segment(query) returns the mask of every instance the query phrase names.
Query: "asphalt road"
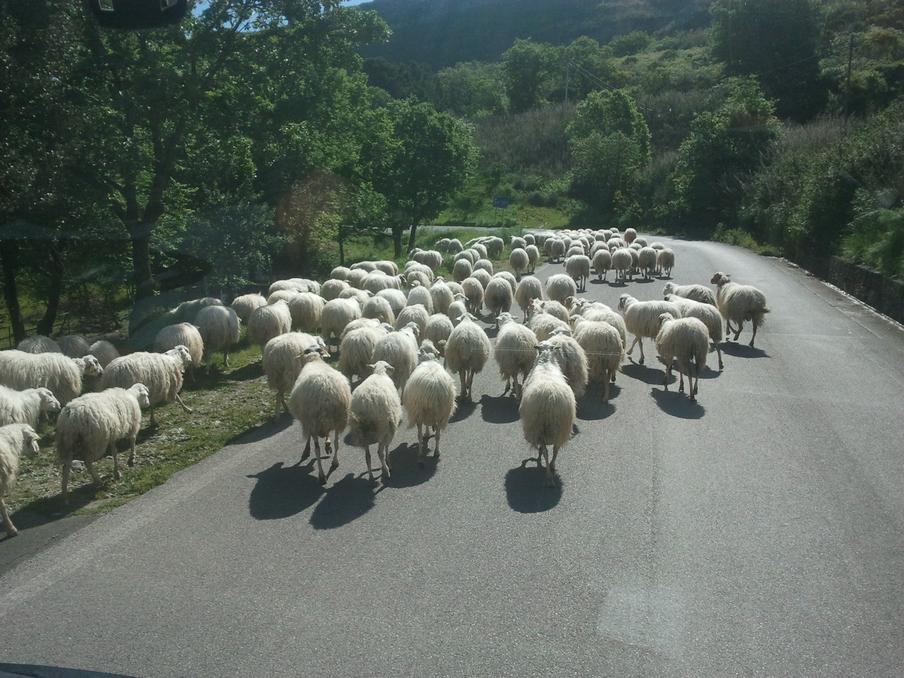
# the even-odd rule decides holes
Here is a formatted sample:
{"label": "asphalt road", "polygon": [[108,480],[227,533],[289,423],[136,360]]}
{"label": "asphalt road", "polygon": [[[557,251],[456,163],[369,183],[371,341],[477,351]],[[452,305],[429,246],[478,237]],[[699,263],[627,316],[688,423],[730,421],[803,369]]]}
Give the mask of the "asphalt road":
{"label": "asphalt road", "polygon": [[[363,452],[343,446],[340,467],[323,490],[309,471],[293,467],[301,453],[299,429],[285,419],[256,431],[141,498],[87,525],[0,577],[0,661],[60,665],[146,676],[416,676],[439,675],[496,676],[901,676],[904,667],[904,331],[786,263],[723,245],[675,241],[677,282],[706,282],[717,269],[764,289],[772,311],[753,351],[737,343],[725,347],[725,372],[701,379],[698,406],[660,386],[662,370],[650,345],[646,367],[626,365],[608,409],[596,400],[597,389],[580,405],[576,436],[558,459],[561,490],[543,489],[541,473],[518,467],[527,454],[514,400],[498,397],[504,388],[492,363],[474,382],[474,407],[463,407],[446,435],[442,461],[419,472],[413,460],[412,431],[402,430],[392,454],[396,474],[390,486],[379,491],[359,476],[364,470]],[[590,283],[587,295],[614,305],[625,290],[642,299],[659,297],[662,281],[616,287]]]}

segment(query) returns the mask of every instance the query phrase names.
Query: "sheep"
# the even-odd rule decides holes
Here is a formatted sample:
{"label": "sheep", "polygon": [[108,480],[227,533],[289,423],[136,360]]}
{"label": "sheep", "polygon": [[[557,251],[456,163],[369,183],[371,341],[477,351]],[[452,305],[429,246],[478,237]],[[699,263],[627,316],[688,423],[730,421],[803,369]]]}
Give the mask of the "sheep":
{"label": "sheep", "polygon": [[638,265],[643,274],[644,278],[648,280],[653,278],[657,265],[658,255],[657,251],[649,247],[642,247],[638,253]]}
{"label": "sheep", "polygon": [[570,330],[569,324],[554,316],[543,311],[540,303],[534,301],[532,305],[527,325],[535,334],[540,342],[549,338],[557,330]]}
{"label": "sheep", "polygon": [[327,280],[321,285],[320,296],[326,301],[338,298],[341,293],[346,290],[352,288],[352,285],[346,280],[335,279],[331,279]]}
{"label": "sheep", "polygon": [[177,306],[174,310],[170,312],[170,324],[182,322],[189,322],[193,324],[198,325],[196,318],[203,309],[209,306],[225,306],[220,299],[212,297],[204,297],[197,299],[184,301]]}
{"label": "sheep", "polygon": [[660,242],[654,242],[649,245],[654,249],[658,251],[665,249],[665,246]]}
{"label": "sheep", "polygon": [[615,279],[616,283],[620,280],[624,282],[633,265],[633,258],[629,250],[620,246],[611,253],[611,268],[615,269],[616,273]]}
{"label": "sheep", "polygon": [[10,492],[14,485],[17,478],[20,457],[24,454],[33,457],[39,453],[39,436],[29,424],[17,423],[0,427],[0,514],[7,536],[12,537],[16,536],[18,532],[10,517],[4,499]]}
{"label": "sheep", "polygon": [[49,389],[43,387],[27,389],[19,391],[0,385],[0,426],[18,423],[30,425],[33,429],[37,429],[42,418],[48,418],[60,411],[60,404]]}
{"label": "sheep", "polygon": [[375,327],[361,327],[344,335],[340,344],[340,355],[338,368],[350,381],[356,376],[366,378],[370,373],[368,366],[373,362],[373,355],[375,347],[378,341],[389,333],[388,326],[382,325]]}
{"label": "sheep", "polygon": [[452,274],[454,280],[460,283],[472,274],[472,264],[466,259],[462,258],[457,260],[453,265]]}
{"label": "sheep", "polygon": [[376,296],[385,299],[389,304],[395,317],[396,317],[407,304],[407,297],[401,290],[389,289],[385,289],[377,293]]}
{"label": "sheep", "polygon": [[420,285],[412,287],[408,294],[407,302],[407,306],[422,305],[426,310],[428,315],[434,313],[433,299],[429,289]]}
{"label": "sheep", "polygon": [[193,412],[183,401],[179,393],[183,384],[183,374],[185,367],[191,364],[191,357],[188,348],[180,345],[162,354],[155,353],[137,352],[119,358],[110,363],[103,373],[100,383],[102,389],[117,387],[126,389],[137,383],[144,384],[148,389],[150,401],[150,421],[152,426],[156,425],[154,406],[162,402],[177,402],[187,414]]}
{"label": "sheep", "polygon": [[338,338],[349,323],[362,317],[361,309],[356,301],[348,299],[333,299],[324,305],[321,316],[321,329],[322,335],[328,347],[338,344]]}
{"label": "sheep", "polygon": [[598,275],[598,280],[603,281],[605,280],[609,270],[612,266],[612,257],[610,252],[604,247],[602,247],[597,250],[593,256],[592,263],[594,271]]}
{"label": "sheep", "polygon": [[68,487],[73,459],[83,459],[95,485],[100,485],[100,479],[92,463],[108,453],[112,455],[114,463],[113,478],[117,481],[121,476],[118,460],[117,442],[127,439],[130,445],[129,466],[134,466],[136,442],[142,419],[142,410],[150,406],[149,388],[138,381],[127,388],[111,387],[97,393],[86,394],[71,401],[61,410],[56,427],[56,449],[58,460],[62,466],[61,494],[64,503],[68,502]]}
{"label": "sheep", "polygon": [[320,290],[320,286],[316,281],[300,278],[292,278],[288,279],[275,281],[268,289],[268,294],[271,295],[278,291],[309,292],[319,294]]}
{"label": "sheep", "polygon": [[679,393],[684,392],[684,374],[688,375],[689,399],[695,402],[698,391],[700,370],[705,368],[710,339],[706,326],[701,320],[691,317],[675,319],[668,313],[663,313],[658,317],[659,329],[656,338],[656,344],[659,360],[666,366],[663,382],[664,391],[668,391],[668,383],[672,372],[673,362],[677,363],[680,380]]}
{"label": "sheep", "polygon": [[563,267],[567,267],[568,258],[569,259],[575,256],[581,256],[585,254],[583,247],[579,244],[576,244],[569,248],[565,255],[565,260],[563,263]]}
{"label": "sheep", "polygon": [[531,274],[535,273],[536,265],[539,260],[540,255],[538,247],[533,244],[528,244],[525,251],[528,256],[528,268],[527,272]]}
{"label": "sheep", "polygon": [[[289,397],[288,408],[293,417],[299,422],[306,438],[306,445],[301,460],[305,461],[310,453],[310,443],[313,438],[320,485],[326,483],[326,476],[323,470],[319,439],[324,438],[325,453],[333,456],[330,473],[338,466],[339,435],[347,426],[352,395],[348,379],[338,371],[323,361],[319,346],[313,344],[303,352],[303,366]],[[333,434],[333,448],[331,452],[329,433]]]}
{"label": "sheep", "polygon": [[[346,281],[349,275],[350,271],[349,267],[341,266],[337,266],[332,269],[329,276],[330,279],[342,281]],[[323,287],[321,284],[321,294],[323,291]]]}
{"label": "sheep", "polygon": [[338,299],[343,300],[353,300],[361,311],[367,302],[371,297],[375,296],[373,292],[351,288],[340,293]]}
{"label": "sheep", "polygon": [[512,236],[510,243],[511,250],[520,249],[524,249],[527,244],[526,240],[522,237],[516,236]]}
{"label": "sheep", "polygon": [[363,284],[363,289],[374,295],[381,290],[389,288],[396,289],[401,289],[401,282],[398,277],[389,275],[382,271],[375,271],[368,274]]}
{"label": "sheep", "polygon": [[460,260],[464,260],[468,262],[469,265],[473,267],[473,264],[480,258],[475,251],[469,249],[467,250],[463,250],[455,255],[453,258],[453,267],[456,262]]}
{"label": "sheep", "polygon": [[463,295],[457,295],[456,298],[450,306],[447,315],[454,326],[458,324],[463,316],[469,312],[468,310],[466,301]]}
{"label": "sheep", "polygon": [[463,251],[463,245],[459,239],[454,238],[449,240],[448,247],[448,253],[455,254]]}
{"label": "sheep", "polygon": [[474,243],[470,249],[474,251],[478,255],[473,263],[476,264],[476,261],[482,259],[487,259],[488,255],[487,249],[483,244],[479,243]]}
{"label": "sheep", "polygon": [[720,371],[724,368],[720,345],[723,339],[722,316],[716,307],[708,304],[695,301],[674,295],[667,295],[665,300],[674,304],[679,308],[682,317],[693,317],[699,319],[706,325],[710,339],[717,353]]}
{"label": "sheep", "polygon": [[232,302],[230,306],[236,313],[239,318],[243,323],[247,323],[250,316],[253,311],[258,308],[267,305],[267,299],[258,293],[251,293],[238,296]]}
{"label": "sheep", "polygon": [[554,353],[561,369],[574,393],[576,399],[582,397],[585,392],[588,381],[588,364],[587,357],[583,348],[571,335],[571,327],[555,329],[546,341],[559,349]]}
{"label": "sheep", "polygon": [[487,272],[491,277],[494,273],[494,268],[492,262],[487,259],[479,259],[474,265],[474,270],[483,270]]}
{"label": "sheep", "polygon": [[484,298],[484,288],[480,281],[473,277],[469,277],[462,281],[462,289],[467,302],[467,308],[469,313],[477,314],[482,307]]}
{"label": "sheep", "polygon": [[732,340],[737,341],[743,328],[743,323],[748,320],[752,321],[753,331],[749,346],[753,347],[758,327],[763,326],[765,314],[770,312],[766,305],[766,298],[762,291],[753,286],[734,283],[728,274],[716,272],[710,282],[717,286],[716,298],[719,310],[725,319],[726,335],[733,331],[731,321],[738,325]]}
{"label": "sheep", "polygon": [[90,346],[83,336],[77,335],[66,335],[59,337],[57,342],[65,356],[72,358],[82,358],[90,352]]}
{"label": "sheep", "polygon": [[657,264],[661,271],[661,274],[668,278],[671,278],[671,272],[675,262],[675,255],[672,249],[666,248],[659,251]]}
{"label": "sheep", "polygon": [[470,314],[465,314],[451,333],[445,349],[446,364],[450,371],[459,374],[461,385],[461,397],[467,400],[471,400],[471,390],[474,374],[480,372],[488,360],[491,350],[491,344],[484,330],[476,324],[476,318]]}
{"label": "sheep", "polygon": [[556,274],[549,277],[546,283],[546,295],[549,299],[562,303],[569,297],[575,296],[577,292],[577,288],[575,282],[569,275],[561,274]]}
{"label": "sheep", "polygon": [[391,377],[394,371],[393,366],[384,361],[377,361],[369,367],[373,373],[353,390],[349,415],[349,443],[364,448],[369,479],[373,480],[373,472],[371,462],[370,445],[377,444],[377,453],[381,466],[381,479],[383,483],[390,479],[390,469],[387,458],[389,445],[395,436],[402,417],[402,407],[400,398]]}
{"label": "sheep", "polygon": [[549,256],[550,262],[555,263],[564,257],[566,250],[565,244],[562,240],[554,239],[546,242],[550,243],[548,253],[549,251]]}
{"label": "sheep", "polygon": [[204,353],[204,345],[202,337],[197,327],[189,323],[180,323],[173,325],[169,325],[160,329],[154,339],[153,348],[155,352],[162,353],[181,345],[188,348],[191,358],[191,374],[194,379],[195,367],[200,366]]}
{"label": "sheep", "polygon": [[380,338],[374,348],[373,358],[374,362],[382,360],[392,365],[394,369],[392,377],[397,389],[402,390],[409,376],[417,363],[418,341],[419,333],[418,326],[414,323],[409,323],[403,327]]}
{"label": "sheep", "polygon": [[620,298],[618,308],[625,320],[626,329],[634,335],[634,340],[626,354],[631,357],[635,345],[640,344],[640,357],[639,364],[644,365],[643,337],[655,338],[659,330],[659,316],[664,313],[670,313],[676,320],[682,316],[676,304],[658,300],[640,302],[631,295],[623,294]]}
{"label": "sheep", "polygon": [[431,286],[429,290],[431,295],[434,312],[444,314],[448,312],[449,306],[454,299],[454,295],[448,284],[442,278],[438,278]]}
{"label": "sheep", "polygon": [[535,238],[534,234],[528,233],[523,236],[525,242],[528,246],[533,245],[535,245]]}
{"label": "sheep", "polygon": [[434,243],[434,248],[439,252],[444,253],[448,252],[449,245],[450,243],[450,239],[445,237],[438,240]]}
{"label": "sheep", "polygon": [[313,345],[318,346],[323,354],[328,357],[325,345],[320,337],[315,337],[302,332],[291,332],[271,338],[263,348],[262,366],[269,388],[276,392],[276,405],[275,414],[279,414],[282,409],[288,411],[285,399],[285,395],[290,392],[304,364],[302,357],[305,350]]}
{"label": "sheep", "polygon": [[0,351],[0,384],[20,391],[31,388],[48,388],[63,406],[81,393],[83,377],[100,376],[104,370],[94,356],[89,355],[82,358],[72,359],[58,353],[31,354],[16,350]]}
{"label": "sheep", "polygon": [[[623,349],[626,345],[627,332],[624,318],[604,304],[595,301],[593,304],[587,304],[578,317],[588,321],[604,322],[616,329],[619,334]],[[572,316],[571,323],[573,327],[577,326],[576,320],[579,318]]]}
{"label": "sheep", "polygon": [[368,274],[373,271],[377,270],[375,262],[369,261],[363,261],[352,264],[350,268],[352,272],[353,270],[361,270]]}
{"label": "sheep", "polygon": [[113,344],[106,340],[99,340],[90,345],[89,354],[95,357],[101,367],[105,367],[113,360],[119,356],[119,352]]}
{"label": "sheep", "polygon": [[405,282],[409,287],[413,287],[419,285],[425,288],[432,284],[432,277],[419,270],[413,270],[405,273]]}
{"label": "sheep", "polygon": [[390,277],[394,277],[398,276],[399,272],[398,266],[394,261],[386,260],[380,260],[375,262],[376,270],[381,271]]}
{"label": "sheep", "polygon": [[515,292],[515,299],[521,309],[526,321],[531,303],[534,299],[538,299],[542,300],[543,292],[542,284],[539,279],[533,276],[523,276],[519,282]]}
{"label": "sheep", "polygon": [[632,244],[632,245],[636,244],[641,246],[641,248],[644,248],[649,246],[646,238],[638,237],[637,237]]}
{"label": "sheep", "polygon": [[461,284],[458,282],[449,280],[451,281],[445,281],[451,292],[453,296],[453,301],[456,294],[461,294],[463,297],[463,292]]}
{"label": "sheep", "polygon": [[346,279],[346,281],[354,288],[361,289],[367,276],[367,272],[361,269],[351,269]]}
{"label": "sheep", "polygon": [[56,341],[48,337],[41,335],[35,335],[23,339],[17,346],[17,350],[33,354],[48,353],[63,353],[62,349]]}
{"label": "sheep", "polygon": [[413,258],[419,263],[427,266],[434,272],[442,266],[443,262],[443,256],[441,252],[434,250],[428,250],[417,253]]}
{"label": "sheep", "polygon": [[583,349],[587,358],[588,372],[588,381],[599,381],[603,387],[603,402],[608,403],[610,392],[610,382],[615,382],[617,372],[624,357],[624,345],[618,330],[606,322],[585,320],[581,317],[576,317],[574,328],[574,338]]}
{"label": "sheep", "polygon": [[591,263],[590,258],[583,254],[576,254],[567,258],[565,262],[566,272],[576,283],[578,291],[586,291],[586,282],[590,275]]}
{"label": "sheep", "polygon": [[390,325],[394,324],[396,319],[388,300],[382,297],[375,296],[368,299],[363,308],[362,315],[365,318],[377,319]]}
{"label": "sheep", "polygon": [[429,316],[425,327],[424,334],[425,340],[429,340],[436,348],[441,356],[444,354],[445,346],[452,331],[453,325],[450,319],[444,314],[440,313],[436,313]]}
{"label": "sheep", "polygon": [[632,259],[632,263],[631,267],[628,272],[628,278],[633,280],[633,275],[638,272],[639,260],[639,248],[630,248],[627,250]]}
{"label": "sheep", "polygon": [[567,324],[570,320],[570,313],[564,304],[551,300],[539,300],[536,305],[538,309],[545,313],[549,314]]}
{"label": "sheep", "polygon": [[499,278],[493,278],[489,282],[486,288],[484,298],[484,303],[486,307],[493,315],[496,320],[496,325],[498,328],[498,317],[501,312],[510,312],[513,300],[513,292],[511,287],[506,280]]}
{"label": "sheep", "polygon": [[513,295],[515,294],[517,287],[518,282],[513,274],[508,271],[501,271],[494,274],[492,278],[502,279],[506,281],[509,285],[511,289]]}
{"label": "sheep", "polygon": [[[576,413],[576,403],[574,395],[559,367],[555,354],[560,349],[547,342],[541,342],[538,346],[539,355],[536,364],[524,383],[519,412],[524,437],[530,446],[538,451],[537,457],[522,461],[522,466],[532,459],[540,468],[546,460],[546,483],[554,486],[555,461],[560,450],[570,439]],[[553,447],[551,460],[548,454],[548,445]]]}
{"label": "sheep", "polygon": [[536,346],[537,338],[533,331],[524,325],[516,323],[508,312],[499,315],[499,331],[494,348],[494,358],[499,368],[500,375],[507,380],[503,396],[511,391],[513,396],[520,397],[521,387],[518,378],[522,374],[522,382],[533,367],[537,356]]}
{"label": "sheep", "polygon": [[350,333],[356,329],[360,329],[365,327],[370,328],[383,328],[387,331],[392,331],[393,327],[392,326],[377,319],[360,318],[351,322],[344,328],[339,337],[340,342]]}
{"label": "sheep", "polygon": [[517,279],[528,270],[531,263],[531,261],[529,256],[525,249],[517,248],[511,251],[509,259],[509,263],[515,274]]}
{"label": "sheep", "polygon": [[692,300],[701,303],[708,304],[714,307],[717,307],[716,296],[711,289],[701,284],[681,285],[677,285],[671,282],[667,282],[663,288],[662,292],[664,299],[672,295]]}
{"label": "sheep", "polygon": [[497,259],[503,252],[505,244],[502,238],[496,236],[492,236],[485,241],[484,244],[487,250],[488,256],[492,259]]}
{"label": "sheep", "polygon": [[399,315],[395,324],[396,328],[400,329],[413,322],[417,327],[419,337],[424,335],[430,314],[421,304],[416,304],[411,306],[406,306]]}
{"label": "sheep", "polygon": [[291,331],[292,319],[288,304],[284,301],[277,301],[276,303],[261,307],[252,312],[248,324],[248,335],[251,341],[262,348],[268,341],[274,337]]}
{"label": "sheep", "polygon": [[291,320],[292,329],[299,330],[305,332],[313,332],[320,328],[322,309],[326,301],[321,297],[312,293],[306,292],[295,295],[288,303]]}
{"label": "sheep", "polygon": [[241,337],[241,322],[235,310],[231,308],[220,306],[207,306],[197,313],[195,324],[199,329],[209,362],[213,353],[219,351],[223,352],[223,365],[229,367],[228,356],[230,349],[238,343]]}
{"label": "sheep", "polygon": [[479,281],[483,288],[485,293],[488,285],[492,277],[489,273],[482,269],[474,269],[470,277]]}
{"label": "sheep", "polygon": [[[287,302],[301,292],[294,290],[278,290],[267,296],[267,305],[271,306],[280,301]],[[249,320],[250,322],[250,315]]]}
{"label": "sheep", "polygon": [[627,228],[624,234],[624,240],[629,244],[633,243],[637,237],[637,231],[633,228]]}

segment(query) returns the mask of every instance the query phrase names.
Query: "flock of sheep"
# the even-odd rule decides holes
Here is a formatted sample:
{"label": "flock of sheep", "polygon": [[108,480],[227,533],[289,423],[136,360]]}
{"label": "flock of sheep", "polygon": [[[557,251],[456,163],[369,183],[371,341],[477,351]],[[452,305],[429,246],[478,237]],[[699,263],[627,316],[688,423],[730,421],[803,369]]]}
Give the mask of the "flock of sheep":
{"label": "flock of sheep", "polygon": [[[370,261],[334,269],[324,283],[298,278],[273,282],[266,297],[256,293],[237,296],[228,307],[213,297],[184,302],[167,314],[150,351],[120,355],[109,341],[90,344],[78,336],[27,338],[16,350],[0,351],[0,510],[7,535],[17,534],[2,499],[15,480],[20,454],[38,452],[36,429],[42,418],[57,415],[55,438],[65,501],[73,460],[83,460],[95,484],[100,481],[92,463],[111,453],[115,479],[120,475],[117,445],[128,441],[131,466],[143,410],[162,403],[176,402],[190,412],[180,396],[185,369],[197,369],[221,351],[225,365],[245,323],[249,339],[262,348],[262,369],[276,397],[277,413],[285,407],[300,424],[306,438],[302,462],[313,452],[320,482],[325,484],[324,458],[337,468],[340,435],[348,428],[347,443],[364,448],[368,474],[373,478],[370,447],[375,446],[383,481],[391,478],[388,450],[405,413],[417,436],[421,464],[434,437],[433,456],[440,455],[440,439],[460,399],[470,400],[473,380],[493,356],[509,393],[520,400],[519,412],[525,439],[538,454],[534,459],[553,484],[557,454],[570,438],[578,401],[592,382],[600,383],[604,402],[625,355],[640,345],[640,364],[644,362],[643,338],[653,339],[665,370],[663,385],[667,389],[673,367],[678,367],[681,392],[687,375],[689,398],[695,400],[699,377],[712,343],[719,355],[724,326],[737,339],[745,322],[752,322],[753,339],[768,310],[763,293],[717,272],[710,282],[716,286],[665,284],[662,301],[639,301],[628,294],[621,295],[617,309],[578,297],[592,272],[604,281],[611,269],[617,281],[670,275],[676,257],[670,249],[637,236],[633,228],[545,232],[511,238],[509,260],[513,272],[495,271],[491,260],[502,257],[506,243],[494,235],[465,243],[444,237],[430,250],[413,249],[402,271],[393,261]],[[562,263],[566,272],[551,275],[544,284],[532,274],[543,253],[550,263]],[[497,326],[495,348],[477,316]],[[84,377],[97,379],[98,392],[82,394]],[[436,274],[450,257],[451,280]],[[524,322],[511,315],[517,303]],[[337,350],[338,362],[326,361]]]}

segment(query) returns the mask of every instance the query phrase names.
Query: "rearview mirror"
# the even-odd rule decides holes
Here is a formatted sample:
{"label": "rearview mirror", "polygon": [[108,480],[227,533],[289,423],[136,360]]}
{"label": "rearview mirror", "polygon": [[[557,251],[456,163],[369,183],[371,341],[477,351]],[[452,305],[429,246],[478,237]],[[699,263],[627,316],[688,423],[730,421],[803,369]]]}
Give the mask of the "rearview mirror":
{"label": "rearview mirror", "polygon": [[187,0],[87,0],[89,6],[98,23],[103,27],[134,30],[159,27],[178,23],[186,14],[188,5]]}

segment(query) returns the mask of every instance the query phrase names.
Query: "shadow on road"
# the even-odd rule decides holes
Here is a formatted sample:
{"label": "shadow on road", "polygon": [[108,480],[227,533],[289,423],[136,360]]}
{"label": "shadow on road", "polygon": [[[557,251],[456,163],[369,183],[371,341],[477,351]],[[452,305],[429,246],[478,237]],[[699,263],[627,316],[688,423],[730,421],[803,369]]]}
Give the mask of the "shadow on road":
{"label": "shadow on road", "polygon": [[521,513],[537,513],[547,511],[555,507],[560,501],[563,491],[561,478],[555,473],[555,487],[545,487],[545,469],[539,468],[533,465],[527,466],[520,465],[508,471],[505,477],[505,486],[507,501],[512,510]]}
{"label": "shadow on road", "polygon": [[653,368],[647,365],[641,365],[629,362],[622,365],[622,372],[629,377],[636,379],[650,385],[661,385],[663,380],[663,369]]}
{"label": "shadow on road", "polygon": [[475,411],[477,404],[471,400],[461,400],[460,398],[457,402],[457,407],[455,412],[450,419],[450,423],[453,423],[465,420]]}
{"label": "shadow on road", "polygon": [[497,337],[499,329],[493,324],[496,321],[492,318],[490,318],[484,321],[490,324],[490,327],[484,329],[489,339],[493,339]]}
{"label": "shadow on road", "polygon": [[252,517],[258,520],[270,520],[288,518],[301,512],[313,505],[325,492],[315,476],[311,474],[312,462],[299,466],[284,466],[281,461],[258,473],[246,476],[257,480],[249,496],[249,511]]}
{"label": "shadow on road", "polygon": [[[439,460],[432,456],[432,451],[435,440],[431,437],[423,466],[418,465],[418,444],[401,444],[389,452],[389,464],[391,468],[391,479],[386,483],[386,487],[397,488],[414,487],[430,480],[435,474]],[[374,462],[379,463],[375,455]]]}
{"label": "shadow on road", "polygon": [[[231,438],[226,444],[241,444],[260,441],[269,438],[290,427],[293,421],[292,416],[284,412],[275,419],[251,428]],[[299,449],[299,457],[301,453]]]}
{"label": "shadow on road", "polygon": [[722,371],[718,369],[718,358],[714,355],[707,359],[712,361],[715,367],[708,365],[698,375],[700,379],[709,380],[718,378],[722,373]]}
{"label": "shadow on road", "polygon": [[677,389],[670,391],[655,388],[651,390],[651,396],[656,400],[657,404],[662,411],[672,416],[685,419],[699,419],[703,417],[705,413],[705,408],[697,402],[690,401],[686,393],[679,393]]}
{"label": "shadow on road", "polygon": [[519,418],[519,401],[514,397],[508,395],[495,397],[487,395],[483,395],[480,402],[482,419],[489,423],[502,424],[516,422]]}
{"label": "shadow on road", "polygon": [[602,399],[602,385],[594,383],[589,385],[584,397],[578,403],[577,414],[577,418],[584,421],[604,420],[617,410],[611,401],[620,393],[620,387],[615,384],[610,384],[610,402],[604,403]]}
{"label": "shadow on road", "polygon": [[750,346],[745,343],[741,343],[729,341],[724,341],[720,347],[723,353],[729,355],[736,357],[751,358],[760,358],[769,357],[767,353],[762,349]]}
{"label": "shadow on road", "polygon": [[612,284],[608,280],[593,279],[589,281],[591,285],[595,285]]}
{"label": "shadow on road", "polygon": [[375,489],[379,486],[365,477],[361,478],[349,473],[343,478],[326,489],[323,499],[316,506],[310,517],[310,523],[314,529],[322,530],[339,528],[362,516],[375,506]]}

